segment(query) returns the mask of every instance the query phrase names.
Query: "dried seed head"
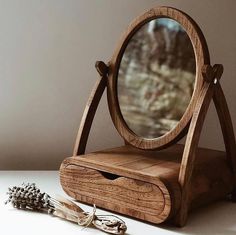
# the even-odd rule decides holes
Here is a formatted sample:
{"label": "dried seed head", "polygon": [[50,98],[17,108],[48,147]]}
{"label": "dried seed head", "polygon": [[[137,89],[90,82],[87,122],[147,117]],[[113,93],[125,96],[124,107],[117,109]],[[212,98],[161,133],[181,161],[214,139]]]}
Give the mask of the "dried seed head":
{"label": "dried seed head", "polygon": [[39,188],[38,190],[35,184],[22,184],[22,187],[18,187],[14,186],[13,188],[8,188],[8,192],[7,193],[9,196],[7,201],[5,202],[6,204],[11,202],[14,207],[21,209],[42,210],[49,210],[50,208],[50,212],[51,214],[54,210],[54,206],[50,203],[50,196],[45,193],[41,193]]}

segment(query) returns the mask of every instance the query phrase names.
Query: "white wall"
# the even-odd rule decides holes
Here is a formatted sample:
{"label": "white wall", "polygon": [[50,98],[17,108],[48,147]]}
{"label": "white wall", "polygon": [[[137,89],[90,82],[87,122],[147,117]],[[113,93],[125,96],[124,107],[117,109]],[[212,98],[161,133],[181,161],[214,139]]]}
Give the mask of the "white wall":
{"label": "white wall", "polygon": [[[170,5],[181,9],[191,15],[201,27],[207,39],[213,63],[224,63],[225,71],[222,81],[234,123],[236,127],[236,94],[235,90],[236,58],[236,26],[234,28],[236,4],[234,0],[221,1],[167,0],[163,1],[145,0],[24,0],[0,0],[0,141],[0,169],[57,169],[64,158],[71,155],[81,116],[87,99],[97,77],[94,65],[96,60],[108,61],[121,34],[132,19],[150,7],[158,5]],[[106,96],[104,96],[96,117],[89,141],[88,151],[108,147],[115,146],[122,143],[112,124],[106,105]],[[216,116],[212,107],[206,122],[201,142],[202,146],[224,149]]]}

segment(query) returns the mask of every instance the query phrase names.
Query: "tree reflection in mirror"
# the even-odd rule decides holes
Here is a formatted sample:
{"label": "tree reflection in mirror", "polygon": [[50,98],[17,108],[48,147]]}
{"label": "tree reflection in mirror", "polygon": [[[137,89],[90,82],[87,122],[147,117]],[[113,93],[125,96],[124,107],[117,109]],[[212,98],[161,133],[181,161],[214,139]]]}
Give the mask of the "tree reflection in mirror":
{"label": "tree reflection in mirror", "polygon": [[121,113],[127,125],[137,135],[149,139],[157,138],[172,130],[180,120],[184,114],[190,102],[194,88],[196,69],[196,64],[194,50],[190,39],[183,27],[177,22],[168,18],[159,18],[150,21],[141,27],[132,37],[129,41],[122,57],[118,74],[117,85],[117,94]]}

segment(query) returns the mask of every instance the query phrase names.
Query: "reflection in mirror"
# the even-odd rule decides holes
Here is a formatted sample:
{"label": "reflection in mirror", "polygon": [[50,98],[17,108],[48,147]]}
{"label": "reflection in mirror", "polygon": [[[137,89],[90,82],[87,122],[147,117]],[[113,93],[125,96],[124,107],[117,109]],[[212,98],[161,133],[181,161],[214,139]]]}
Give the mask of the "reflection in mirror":
{"label": "reflection in mirror", "polygon": [[150,139],[159,137],[165,134],[174,128],[182,117],[190,101],[194,88],[196,64],[193,47],[189,37],[180,24],[173,20],[168,18],[159,18],[151,21],[142,26],[133,36],[128,43],[121,60],[118,76],[117,83],[118,100],[122,116],[130,129],[139,136]]}

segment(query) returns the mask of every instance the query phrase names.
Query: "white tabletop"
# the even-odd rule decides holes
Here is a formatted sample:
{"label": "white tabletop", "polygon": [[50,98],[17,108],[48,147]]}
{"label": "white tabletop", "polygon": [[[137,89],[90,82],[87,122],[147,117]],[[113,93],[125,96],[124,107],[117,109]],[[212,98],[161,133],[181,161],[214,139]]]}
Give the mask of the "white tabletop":
{"label": "white tabletop", "polygon": [[[22,211],[12,208],[11,205],[4,205],[4,201],[8,198],[6,194],[8,187],[21,185],[23,182],[36,183],[41,190],[52,196],[58,194],[66,196],[60,185],[58,172],[54,171],[15,171],[11,172],[7,171],[2,171],[0,174],[0,234],[21,235],[45,235],[49,234],[64,235],[83,235],[106,234],[95,229],[91,228],[82,229],[80,226],[52,216],[35,212]],[[211,235],[231,235],[236,234],[236,204],[226,201],[222,201],[198,210],[190,214],[187,225],[183,228],[178,228],[168,225],[159,225],[157,226],[145,223],[122,216],[118,215],[126,222],[128,228],[127,235],[150,235],[185,234],[202,235],[206,234]],[[80,206],[86,211],[91,212],[92,208],[80,203]],[[96,212],[104,214],[104,211],[98,209]],[[111,214],[111,212],[106,212],[106,214]]]}

